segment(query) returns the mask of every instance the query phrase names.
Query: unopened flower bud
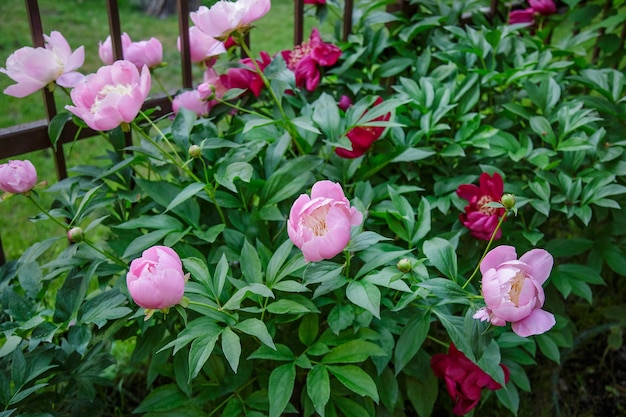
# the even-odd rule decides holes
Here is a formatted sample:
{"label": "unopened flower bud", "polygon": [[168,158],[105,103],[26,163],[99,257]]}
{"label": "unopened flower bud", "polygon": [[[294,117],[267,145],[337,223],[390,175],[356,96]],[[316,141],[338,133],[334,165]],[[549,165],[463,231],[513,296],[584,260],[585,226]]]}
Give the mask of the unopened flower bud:
{"label": "unopened flower bud", "polygon": [[67,232],[67,236],[70,242],[75,243],[79,242],[83,240],[83,232],[82,228],[78,227],[73,227]]}
{"label": "unopened flower bud", "polygon": [[202,149],[200,146],[196,145],[191,145],[188,151],[188,152],[190,156],[194,158],[198,158],[202,156]]}
{"label": "unopened flower bud", "polygon": [[410,260],[406,258],[404,258],[399,261],[398,260],[397,266],[398,270],[404,273],[407,273],[411,271],[412,267]]}
{"label": "unopened flower bud", "polygon": [[514,195],[512,194],[504,194],[501,199],[501,202],[504,207],[508,210],[512,210],[515,206],[516,200]]}

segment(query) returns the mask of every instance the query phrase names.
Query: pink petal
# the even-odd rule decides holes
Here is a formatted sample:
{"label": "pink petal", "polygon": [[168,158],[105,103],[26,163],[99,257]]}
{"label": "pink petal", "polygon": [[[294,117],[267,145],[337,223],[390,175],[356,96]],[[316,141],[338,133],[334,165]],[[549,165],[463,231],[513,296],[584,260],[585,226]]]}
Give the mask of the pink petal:
{"label": "pink petal", "polygon": [[530,274],[535,281],[540,285],[543,285],[550,275],[553,264],[553,258],[550,253],[543,249],[533,249],[524,254],[520,259],[520,262],[526,263],[530,268]]}
{"label": "pink petal", "polygon": [[499,265],[505,262],[512,260],[517,260],[517,255],[514,246],[502,245],[493,249],[485,256],[480,265],[480,269],[483,274],[488,270],[492,268],[498,268]]}
{"label": "pink petal", "polygon": [[544,333],[553,327],[556,323],[554,315],[541,309],[535,309],[532,313],[522,320],[512,323],[512,329],[518,336],[525,337]]}

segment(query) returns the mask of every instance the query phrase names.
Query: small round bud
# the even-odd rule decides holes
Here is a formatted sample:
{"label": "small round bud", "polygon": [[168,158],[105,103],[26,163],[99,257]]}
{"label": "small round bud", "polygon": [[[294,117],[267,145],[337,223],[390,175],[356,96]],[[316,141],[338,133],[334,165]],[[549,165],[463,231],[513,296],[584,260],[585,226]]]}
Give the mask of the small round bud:
{"label": "small round bud", "polygon": [[408,258],[404,258],[399,261],[398,260],[397,266],[398,270],[404,273],[406,273],[410,272],[412,268],[411,262]]}
{"label": "small round bud", "polygon": [[75,243],[79,242],[83,240],[83,232],[82,228],[78,227],[74,227],[67,231],[67,236],[70,242]]}
{"label": "small round bud", "polygon": [[515,206],[516,200],[514,195],[512,194],[504,194],[501,199],[501,202],[504,207],[508,210],[512,210]]}
{"label": "small round bud", "polygon": [[190,156],[194,158],[198,158],[202,156],[202,149],[200,146],[196,145],[191,145],[188,151],[188,152]]}

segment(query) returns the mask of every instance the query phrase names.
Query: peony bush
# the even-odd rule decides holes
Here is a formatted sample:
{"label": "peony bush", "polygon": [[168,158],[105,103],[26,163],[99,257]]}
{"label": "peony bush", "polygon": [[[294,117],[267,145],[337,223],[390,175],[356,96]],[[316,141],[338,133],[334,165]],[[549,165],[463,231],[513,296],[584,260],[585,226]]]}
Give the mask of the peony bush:
{"label": "peony bush", "polygon": [[[162,64],[162,47],[157,38],[133,43],[127,33],[122,40],[126,60],[111,62],[111,39],[104,40],[97,51],[105,66],[70,85],[51,77],[38,78],[36,90],[30,81],[13,76],[16,58],[9,58],[5,72],[19,84],[5,94],[20,96],[55,83],[73,99],[58,119],[99,131],[119,152],[107,151],[104,165],[75,167],[73,176],[50,186],[37,186],[36,169],[27,159],[0,165],[2,200],[17,193],[42,209],[36,220],[57,223],[60,236],[35,243],[20,258],[0,267],[3,343],[0,349],[0,400],[3,416],[119,415],[129,413],[150,416],[346,416],[515,415],[532,412],[531,392],[542,382],[533,371],[538,360],[558,362],[579,343],[580,330],[570,307],[594,302],[593,293],[600,284],[616,288],[624,273],[624,202],[626,168],[622,124],[625,114],[622,72],[602,65],[608,54],[588,63],[590,27],[573,37],[559,35],[558,28],[578,9],[575,3],[561,11],[552,1],[535,1],[489,23],[475,2],[409,2],[413,13],[393,13],[379,5],[360,4],[353,33],[343,42],[331,19],[342,14],[335,0],[305,2],[324,21],[295,49],[252,56],[245,37],[272,7],[269,0],[220,1],[191,13],[192,59],[206,71],[193,90],[177,92],[172,99],[173,113],[159,119],[141,106],[149,95],[158,94],[152,81]],[[57,70],[55,60],[27,61],[45,73]],[[49,208],[38,197],[43,187],[56,198]],[[46,256],[60,239],[67,245],[53,260]],[[131,131],[134,145],[122,149],[118,144]],[[52,123],[50,137],[57,137],[63,123]],[[459,25],[467,12],[474,19]]]}

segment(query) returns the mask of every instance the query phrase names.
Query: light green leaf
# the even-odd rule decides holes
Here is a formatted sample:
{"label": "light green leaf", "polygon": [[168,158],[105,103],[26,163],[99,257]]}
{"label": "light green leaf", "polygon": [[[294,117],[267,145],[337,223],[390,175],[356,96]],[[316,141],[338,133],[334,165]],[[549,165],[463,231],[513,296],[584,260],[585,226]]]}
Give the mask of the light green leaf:
{"label": "light green leaf", "polygon": [[361,363],[371,356],[378,356],[386,354],[379,345],[360,339],[355,339],[342,344],[334,348],[322,358],[322,363],[326,364],[349,363]]}
{"label": "light green leaf", "polygon": [[306,385],[307,393],[312,402],[317,413],[322,417],[325,415],[325,407],[330,398],[330,383],[328,371],[323,365],[315,365],[307,375]]}
{"label": "light green leaf", "polygon": [[423,252],[429,260],[442,274],[456,282],[458,273],[457,264],[457,259],[455,251],[450,242],[441,238],[434,238],[424,242],[423,247]]}
{"label": "light green leaf", "polygon": [[224,355],[232,369],[235,374],[237,371],[241,354],[241,345],[239,336],[228,327],[225,327],[221,333],[222,339],[222,350]]}
{"label": "light green leaf", "polygon": [[185,187],[170,203],[167,207],[165,211],[166,212],[176,207],[185,201],[194,196],[199,192],[205,188],[205,184],[201,183],[192,183]]}
{"label": "light green leaf", "polygon": [[272,349],[276,349],[272,338],[264,322],[256,318],[251,318],[238,323],[233,326],[235,329],[239,330],[244,333],[257,337],[260,341]]}
{"label": "light green leaf", "polygon": [[345,387],[362,396],[368,396],[378,404],[379,397],[376,385],[370,376],[362,369],[354,365],[346,365],[340,366],[328,365],[327,368]]}
{"label": "light green leaf", "polygon": [[346,296],[352,303],[365,309],[372,313],[375,317],[380,318],[380,303],[381,297],[380,290],[373,284],[363,281],[350,281],[346,289]]}
{"label": "light green leaf", "polygon": [[269,417],[280,417],[287,405],[292,394],[295,382],[296,370],[294,363],[287,363],[273,370],[269,378],[268,388],[269,410]]}

